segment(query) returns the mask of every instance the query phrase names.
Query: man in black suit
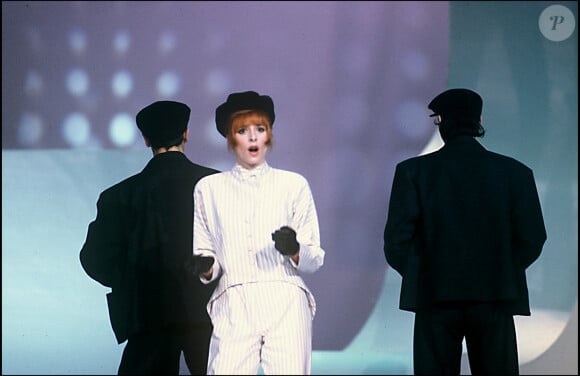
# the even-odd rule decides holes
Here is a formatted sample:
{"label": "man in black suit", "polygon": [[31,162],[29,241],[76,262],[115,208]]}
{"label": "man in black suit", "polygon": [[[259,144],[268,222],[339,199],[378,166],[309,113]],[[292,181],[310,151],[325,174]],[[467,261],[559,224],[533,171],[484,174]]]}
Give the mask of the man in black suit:
{"label": "man in black suit", "polygon": [[80,252],[81,265],[90,277],[112,290],[107,296],[110,320],[119,345],[127,340],[118,370],[119,374],[179,374],[181,351],[192,374],[205,374],[212,326],[205,308],[215,285],[202,285],[197,274],[211,265],[201,265],[193,255],[193,188],[199,179],[219,171],[190,162],[184,153],[184,144],[188,141],[190,108],[182,103],[171,101],[160,101],[151,104],[137,113],[136,120],[146,145],[152,149],[153,157],[141,172],[126,179],[103,191],[98,199],[96,219],[89,225],[86,240]]}
{"label": "man in black suit", "polygon": [[469,89],[450,89],[436,96],[428,105],[445,145],[441,149],[426,155],[411,158],[398,164],[394,175],[384,236],[384,251],[388,264],[402,276],[399,309],[415,312],[413,356],[415,374],[459,374],[464,337],[472,374],[519,374],[516,336],[513,315],[530,315],[529,300],[525,271],[539,256],[547,236],[536,186],[532,170],[515,159],[486,150],[475,138],[483,136],[485,131],[481,124],[482,98]]}

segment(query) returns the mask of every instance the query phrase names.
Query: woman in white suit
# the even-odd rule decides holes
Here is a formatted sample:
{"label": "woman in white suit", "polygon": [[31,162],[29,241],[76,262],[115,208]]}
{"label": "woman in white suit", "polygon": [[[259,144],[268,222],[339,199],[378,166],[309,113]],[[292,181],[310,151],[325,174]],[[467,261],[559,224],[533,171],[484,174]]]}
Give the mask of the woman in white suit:
{"label": "woman in white suit", "polygon": [[207,283],[220,279],[208,305],[208,309],[214,328],[211,340],[208,367],[208,374],[256,374],[261,366],[266,374],[311,374],[312,322],[316,308],[314,297],[301,277],[301,273],[313,273],[323,265],[325,253],[321,247],[317,214],[312,194],[307,180],[299,174],[270,167],[265,157],[272,144],[272,127],[275,117],[273,100],[268,96],[249,91],[230,94],[225,102],[216,109],[216,123],[218,131],[226,138],[228,147],[235,154],[236,162],[232,169],[200,181],[195,188],[194,255],[213,257],[214,261],[210,269],[200,275],[201,280]]}

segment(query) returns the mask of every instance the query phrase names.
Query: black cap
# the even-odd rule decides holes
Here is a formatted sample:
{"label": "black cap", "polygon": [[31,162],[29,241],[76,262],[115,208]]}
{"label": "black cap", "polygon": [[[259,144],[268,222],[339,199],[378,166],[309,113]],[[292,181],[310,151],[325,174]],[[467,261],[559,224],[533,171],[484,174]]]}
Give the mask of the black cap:
{"label": "black cap", "polygon": [[218,106],[215,113],[215,119],[218,132],[226,138],[228,130],[227,127],[230,116],[234,113],[243,110],[259,110],[264,112],[269,118],[272,127],[275,119],[274,105],[270,96],[264,95],[260,95],[254,91],[233,93],[228,96],[227,101]]}
{"label": "black cap", "polygon": [[191,110],[186,104],[173,101],[157,101],[140,110],[136,117],[137,125],[144,137],[148,139],[153,147],[158,147],[167,146],[166,144],[180,137],[187,128]]}
{"label": "black cap", "polygon": [[479,120],[482,110],[483,102],[481,97],[475,92],[471,90],[462,88],[458,88],[445,91],[438,95],[429,103],[428,107],[435,113],[429,116],[441,115],[443,117],[467,119]]}

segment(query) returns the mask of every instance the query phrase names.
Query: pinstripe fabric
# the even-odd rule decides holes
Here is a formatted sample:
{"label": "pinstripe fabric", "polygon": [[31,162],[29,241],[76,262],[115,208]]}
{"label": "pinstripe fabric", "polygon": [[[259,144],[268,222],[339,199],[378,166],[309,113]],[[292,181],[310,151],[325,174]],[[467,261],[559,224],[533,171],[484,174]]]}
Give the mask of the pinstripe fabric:
{"label": "pinstripe fabric", "polygon": [[[315,300],[299,273],[313,273],[323,265],[325,253],[321,247],[317,214],[309,185],[306,179],[297,173],[272,168],[265,163],[249,171],[236,164],[231,170],[203,178],[195,187],[194,254],[213,255],[218,263],[212,279],[220,278],[218,284],[208,304],[208,310],[215,328],[211,346],[210,365],[208,372],[238,374],[243,370],[254,374],[261,360],[265,372],[293,374],[310,373],[311,333],[311,321],[316,311]],[[297,239],[300,244],[300,257],[298,265],[275,249],[271,234],[285,224],[297,231]],[[282,339],[277,346],[276,336]],[[267,337],[275,334],[274,339]]]}
{"label": "pinstripe fabric", "polygon": [[311,348],[312,316],[308,306],[307,296],[302,290],[290,284],[282,282],[261,282],[233,286],[213,303],[211,316],[215,323],[210,346],[210,355],[208,365],[208,374],[256,374],[261,363],[265,374],[290,375],[309,375],[311,371]]}

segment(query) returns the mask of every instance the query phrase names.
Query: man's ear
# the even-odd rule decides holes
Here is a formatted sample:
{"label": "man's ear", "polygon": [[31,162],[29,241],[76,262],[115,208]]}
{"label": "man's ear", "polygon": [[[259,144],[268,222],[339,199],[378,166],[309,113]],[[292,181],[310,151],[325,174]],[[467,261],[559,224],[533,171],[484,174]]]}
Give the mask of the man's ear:
{"label": "man's ear", "polygon": [[441,115],[436,115],[435,119],[437,127],[438,126],[441,124],[442,120],[442,119]]}

